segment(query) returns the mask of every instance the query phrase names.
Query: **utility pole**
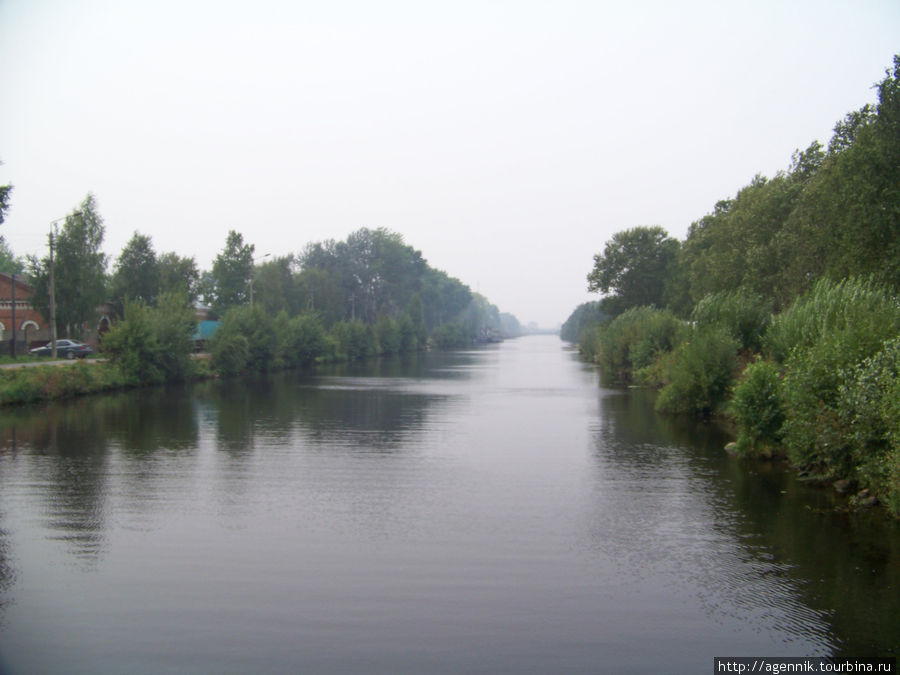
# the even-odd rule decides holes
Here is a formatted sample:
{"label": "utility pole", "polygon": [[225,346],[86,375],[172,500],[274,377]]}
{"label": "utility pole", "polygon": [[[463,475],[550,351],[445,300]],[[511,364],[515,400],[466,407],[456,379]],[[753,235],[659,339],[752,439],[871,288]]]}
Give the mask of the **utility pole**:
{"label": "utility pole", "polygon": [[77,217],[82,215],[82,211],[76,210],[69,216],[51,222],[51,230],[49,236],[49,246],[50,250],[49,267],[49,301],[51,348],[51,358],[55,360],[57,357],[56,310],[55,293],[54,270],[54,232],[59,221],[64,219],[68,221],[69,217]]}
{"label": "utility pole", "polygon": [[15,275],[14,272],[11,276],[11,297],[12,305],[11,310],[12,332],[11,355],[14,360],[16,357],[16,341],[17,337],[16,332],[16,313],[15,315],[16,308],[15,285]]}
{"label": "utility pole", "polygon": [[56,334],[55,299],[54,268],[54,233],[52,228],[49,237],[50,252],[49,265],[49,297],[50,303],[49,305],[50,319],[51,359],[57,359]]}

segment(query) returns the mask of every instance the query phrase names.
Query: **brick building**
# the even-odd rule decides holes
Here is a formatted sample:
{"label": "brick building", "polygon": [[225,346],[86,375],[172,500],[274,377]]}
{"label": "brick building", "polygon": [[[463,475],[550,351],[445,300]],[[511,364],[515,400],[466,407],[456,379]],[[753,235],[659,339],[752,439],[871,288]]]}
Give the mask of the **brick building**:
{"label": "brick building", "polygon": [[49,341],[49,323],[42,314],[33,308],[29,301],[31,287],[23,277],[0,273],[0,338],[2,342],[0,353],[9,353],[13,332],[13,294],[15,298],[15,315],[16,351],[20,354],[24,353],[33,346],[39,346]]}
{"label": "brick building", "polygon": [[[13,333],[13,285],[15,289],[15,312],[16,354],[25,354],[30,348],[45,345],[50,339],[50,329],[48,320],[30,305],[31,287],[25,278],[18,275],[13,279],[11,275],[0,272],[0,353],[5,354],[11,353]],[[81,332],[81,339],[96,350],[103,335],[111,326],[116,312],[112,305],[106,303],[97,308],[95,320],[85,323]],[[61,332],[57,338],[65,338],[65,333]]]}

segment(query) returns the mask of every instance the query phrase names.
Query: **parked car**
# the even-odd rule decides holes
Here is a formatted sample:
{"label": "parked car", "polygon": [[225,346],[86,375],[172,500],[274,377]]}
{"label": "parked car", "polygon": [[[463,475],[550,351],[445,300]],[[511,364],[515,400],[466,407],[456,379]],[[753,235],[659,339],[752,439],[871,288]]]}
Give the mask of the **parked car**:
{"label": "parked car", "polygon": [[[56,341],[56,348],[58,357],[67,359],[84,358],[94,352],[89,345],[77,341],[66,339],[61,339]],[[45,345],[30,350],[30,354],[34,356],[52,356],[52,347],[50,342]]]}

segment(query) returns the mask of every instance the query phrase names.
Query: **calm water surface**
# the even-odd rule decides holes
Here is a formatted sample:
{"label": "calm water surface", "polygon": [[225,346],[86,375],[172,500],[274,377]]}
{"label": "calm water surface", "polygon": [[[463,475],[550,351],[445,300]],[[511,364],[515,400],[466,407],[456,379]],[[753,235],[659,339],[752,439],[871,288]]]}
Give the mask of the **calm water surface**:
{"label": "calm water surface", "polygon": [[0,669],[10,673],[187,672],[710,672],[713,656],[858,654],[895,656],[900,639],[900,529],[873,514],[835,514],[830,493],[808,488],[777,467],[730,460],[721,449],[728,438],[715,428],[655,416],[646,392],[608,389],[554,337],[531,337],[469,352],[421,355],[342,369],[111,396],[4,413],[0,423]]}

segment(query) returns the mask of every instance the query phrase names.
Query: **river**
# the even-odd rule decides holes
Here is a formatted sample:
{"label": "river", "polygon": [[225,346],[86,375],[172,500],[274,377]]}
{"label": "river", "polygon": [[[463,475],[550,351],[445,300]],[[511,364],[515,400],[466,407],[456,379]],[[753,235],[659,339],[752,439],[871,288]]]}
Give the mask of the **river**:
{"label": "river", "polygon": [[0,417],[0,669],[4,673],[490,672],[710,672],[713,656],[895,655],[900,635],[900,526],[875,512],[851,514],[835,509],[836,495],[806,485],[777,465],[738,461],[721,450],[729,438],[717,426],[655,415],[648,391],[603,388],[594,367],[584,364],[555,337],[538,335],[464,352],[434,353],[260,378],[145,390],[4,411]]}

